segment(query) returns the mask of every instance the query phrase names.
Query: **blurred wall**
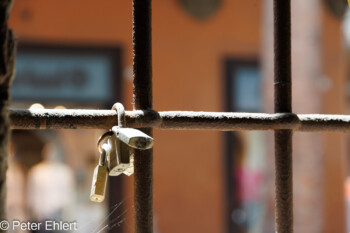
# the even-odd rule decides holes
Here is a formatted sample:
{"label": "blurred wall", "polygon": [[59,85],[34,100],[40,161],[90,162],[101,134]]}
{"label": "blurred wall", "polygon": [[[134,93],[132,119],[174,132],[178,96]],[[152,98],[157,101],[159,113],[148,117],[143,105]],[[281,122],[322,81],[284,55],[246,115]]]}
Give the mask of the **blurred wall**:
{"label": "blurred wall", "polygon": [[[321,1],[317,0],[304,1],[300,0],[291,1],[292,7],[292,72],[293,94],[293,113],[304,113],[346,114],[346,76],[345,53],[346,49],[344,45],[342,31],[342,20],[335,18]],[[306,232],[310,233],[327,232],[346,232],[344,186],[346,151],[345,143],[346,135],[341,133],[299,133],[295,132],[293,140],[294,228],[295,232]],[[265,0],[264,10],[263,37],[263,67],[265,82],[265,91],[266,107],[268,111],[273,111],[273,35],[272,0]],[[270,154],[273,154],[273,150],[269,149]],[[272,137],[269,142],[272,146]]]}
{"label": "blurred wall", "polygon": [[[322,67],[321,71],[324,77],[330,80],[329,88],[325,91],[322,97],[322,112],[329,114],[345,114],[349,111],[346,108],[348,93],[348,68],[346,64],[346,52],[347,50],[342,32],[342,20],[336,18],[328,12],[325,6],[321,10],[322,33],[321,37],[322,47],[322,59],[321,63]],[[324,194],[324,208],[323,212],[324,226],[324,232],[328,233],[337,232],[346,232],[345,210],[344,199],[344,184],[345,176],[349,168],[346,166],[349,159],[347,142],[348,138],[348,134],[330,133],[325,133],[323,138],[324,142],[324,151],[325,155],[323,167],[324,169],[324,180],[323,184]]]}

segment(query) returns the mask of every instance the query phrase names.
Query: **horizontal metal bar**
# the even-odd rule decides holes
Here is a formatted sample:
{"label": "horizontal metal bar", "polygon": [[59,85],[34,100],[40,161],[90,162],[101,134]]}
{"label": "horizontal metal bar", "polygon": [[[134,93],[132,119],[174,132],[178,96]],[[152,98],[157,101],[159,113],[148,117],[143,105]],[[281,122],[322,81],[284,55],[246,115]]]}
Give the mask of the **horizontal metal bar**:
{"label": "horizontal metal bar", "polygon": [[[184,130],[218,130],[225,131],[248,130],[265,130],[288,129],[299,131],[331,131],[350,132],[350,115],[301,114],[283,113],[265,114],[267,113],[247,113],[225,112],[201,112],[179,111],[166,111],[160,112],[148,110],[145,111],[138,110],[134,111],[126,111],[126,127],[139,128],[173,129]],[[10,109],[11,129],[108,129],[117,124],[117,113],[113,110],[97,110],[35,109],[31,110],[25,109]]]}

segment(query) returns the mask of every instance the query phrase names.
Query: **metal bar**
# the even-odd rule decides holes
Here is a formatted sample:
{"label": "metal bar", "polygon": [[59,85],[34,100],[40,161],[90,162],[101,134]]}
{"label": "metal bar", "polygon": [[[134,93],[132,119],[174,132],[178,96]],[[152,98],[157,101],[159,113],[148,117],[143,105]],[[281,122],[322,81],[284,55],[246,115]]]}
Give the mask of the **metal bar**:
{"label": "metal bar", "polygon": [[[152,102],[152,58],[151,23],[151,0],[133,0],[133,49],[134,55],[133,60],[134,82],[134,109],[150,110],[153,107]],[[135,217],[135,233],[153,233],[153,149],[148,150],[135,150],[134,156],[134,195]],[[152,128],[144,128],[141,130],[152,137]]]}
{"label": "metal bar", "polygon": [[[8,145],[10,138],[10,121],[9,116],[10,94],[10,88],[12,84],[14,76],[16,45],[16,41],[12,32],[8,26],[8,21],[10,16],[10,12],[14,1],[8,0],[6,1],[1,1],[0,6],[0,221],[6,219],[6,174],[8,166]],[[0,228],[0,232],[8,232],[4,229]]]}
{"label": "metal bar", "polygon": [[[292,99],[291,76],[291,7],[290,0],[274,0],[274,83],[274,105],[276,113],[292,113]],[[275,130],[275,173],[276,211],[275,216],[276,220],[276,232],[281,233],[293,233],[293,184],[292,180],[293,176],[292,165],[292,130]]]}
{"label": "metal bar", "polygon": [[[250,130],[265,130],[288,129],[296,131],[313,132],[331,131],[344,132],[350,132],[350,115],[303,114],[279,113],[274,114],[258,113],[238,113],[216,112],[198,112],[172,111],[158,112],[150,110],[143,111],[139,110],[135,111],[126,111],[126,126],[134,128],[149,128],[183,130],[216,130],[227,131]],[[11,129],[110,129],[117,124],[117,112],[113,110],[58,110],[48,109],[42,110],[10,109]]]}

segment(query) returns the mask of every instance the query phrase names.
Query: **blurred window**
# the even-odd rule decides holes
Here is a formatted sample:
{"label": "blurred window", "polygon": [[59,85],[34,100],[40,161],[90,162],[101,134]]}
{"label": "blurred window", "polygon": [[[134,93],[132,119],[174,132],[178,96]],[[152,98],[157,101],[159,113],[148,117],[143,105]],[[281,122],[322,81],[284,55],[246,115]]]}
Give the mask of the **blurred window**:
{"label": "blurred window", "polygon": [[256,112],[260,111],[262,102],[261,99],[261,90],[260,92],[261,82],[260,72],[257,68],[249,67],[237,67],[236,70],[231,73],[232,82],[232,107],[238,111]]}
{"label": "blurred window", "polygon": [[16,63],[16,76],[11,91],[14,100],[35,102],[39,101],[43,103],[54,102],[59,102],[62,104],[74,102],[79,103],[94,103],[97,105],[111,105],[113,101],[120,97],[120,93],[115,89],[119,86],[120,74],[120,65],[121,61],[120,56],[120,49],[116,47],[110,48],[88,47],[79,47],[44,45],[32,45],[28,44],[19,46]]}
{"label": "blurred window", "polygon": [[[265,232],[263,222],[264,213],[266,209],[264,198],[264,187],[263,183],[264,177],[264,132],[257,132],[246,131],[242,132],[227,132],[227,153],[226,160],[227,168],[228,192],[227,196],[229,205],[228,210],[228,219],[230,232],[255,233]],[[235,112],[260,112],[262,107],[261,85],[262,85],[259,67],[257,61],[246,61],[230,59],[226,62],[227,92],[227,110]]]}

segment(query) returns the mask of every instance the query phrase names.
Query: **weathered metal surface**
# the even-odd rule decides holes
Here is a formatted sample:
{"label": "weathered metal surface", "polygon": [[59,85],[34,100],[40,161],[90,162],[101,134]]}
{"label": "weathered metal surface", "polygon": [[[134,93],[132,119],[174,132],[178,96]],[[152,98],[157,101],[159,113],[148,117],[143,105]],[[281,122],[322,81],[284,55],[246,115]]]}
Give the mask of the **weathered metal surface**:
{"label": "weathered metal surface", "polygon": [[106,129],[111,128],[112,125],[117,125],[117,115],[115,111],[111,110],[74,110],[52,109],[48,110],[36,109],[31,110],[27,109],[11,109],[10,112],[11,123],[12,129],[75,129],[79,128],[88,129],[99,129],[97,128]]}
{"label": "weathered metal surface", "polygon": [[[152,12],[151,9],[151,0],[133,0],[133,66],[134,78],[133,82],[134,86],[134,109],[137,110],[139,109],[146,110],[153,108],[152,99],[152,50],[151,27]],[[135,150],[134,157],[134,196],[135,218],[135,233],[153,233],[153,149],[148,150]],[[152,137],[152,128],[144,128],[143,132]]]}
{"label": "weathered metal surface", "polygon": [[[227,131],[250,130],[266,130],[289,129],[296,131],[316,132],[325,131],[350,132],[350,115],[305,114],[279,113],[270,114],[262,113],[238,113],[216,112],[202,112],[172,111],[158,112],[149,110],[145,111],[137,110],[135,111],[126,111],[126,127],[135,128],[147,128],[151,127],[159,129],[190,130],[216,130]],[[116,111],[110,110],[60,110],[46,109],[42,110],[10,109],[11,129],[110,129],[118,124],[117,115]]]}
{"label": "weathered metal surface", "polygon": [[[292,96],[291,73],[291,7],[290,0],[274,0],[274,84],[274,108],[276,113],[292,113]],[[292,158],[292,136],[293,132],[290,130],[276,130],[274,135],[275,139],[275,184],[276,200],[275,204],[276,208],[275,214],[276,220],[276,232],[281,233],[293,233],[293,181]]]}
{"label": "weathered metal surface", "polygon": [[[6,178],[8,151],[8,146],[10,126],[9,111],[10,91],[10,87],[12,83],[14,75],[14,71],[15,57],[16,48],[14,36],[12,32],[8,27],[8,21],[13,2],[12,0],[4,0],[0,2],[0,110],[1,114],[0,115],[0,221],[6,218]],[[0,232],[6,232],[1,230],[0,230]]]}

